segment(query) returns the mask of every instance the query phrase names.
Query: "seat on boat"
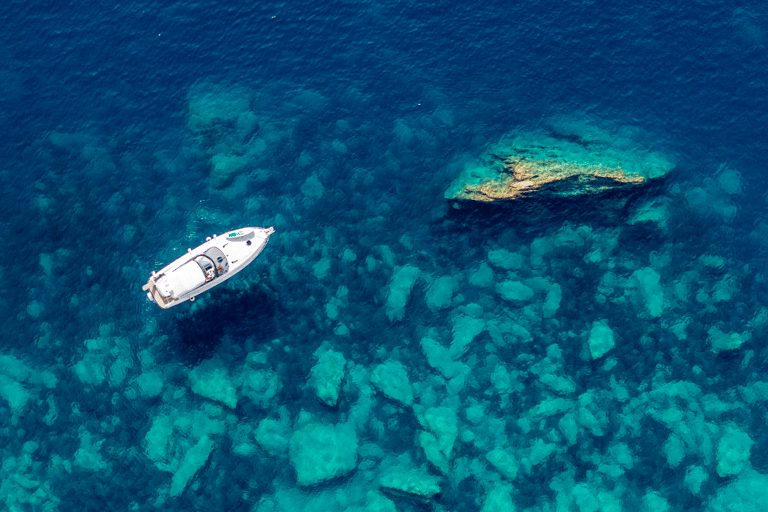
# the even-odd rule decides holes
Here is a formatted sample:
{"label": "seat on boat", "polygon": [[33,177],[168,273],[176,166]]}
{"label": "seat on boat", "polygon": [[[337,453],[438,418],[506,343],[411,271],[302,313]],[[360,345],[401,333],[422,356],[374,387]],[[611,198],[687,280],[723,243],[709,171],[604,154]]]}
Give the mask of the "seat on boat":
{"label": "seat on boat", "polygon": [[206,277],[204,272],[200,266],[194,261],[190,261],[172,272],[161,277],[156,284],[158,289],[162,295],[176,299],[202,285],[206,282]]}

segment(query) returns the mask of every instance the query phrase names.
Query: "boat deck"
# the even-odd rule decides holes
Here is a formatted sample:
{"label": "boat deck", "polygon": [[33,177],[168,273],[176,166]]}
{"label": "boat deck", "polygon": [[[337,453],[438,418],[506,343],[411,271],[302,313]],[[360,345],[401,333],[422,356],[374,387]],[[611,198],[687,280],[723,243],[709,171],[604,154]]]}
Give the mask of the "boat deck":
{"label": "boat deck", "polygon": [[150,281],[141,288],[145,291],[149,291],[157,304],[164,309],[171,307],[176,300],[170,297],[166,298],[161,295],[154,282]]}

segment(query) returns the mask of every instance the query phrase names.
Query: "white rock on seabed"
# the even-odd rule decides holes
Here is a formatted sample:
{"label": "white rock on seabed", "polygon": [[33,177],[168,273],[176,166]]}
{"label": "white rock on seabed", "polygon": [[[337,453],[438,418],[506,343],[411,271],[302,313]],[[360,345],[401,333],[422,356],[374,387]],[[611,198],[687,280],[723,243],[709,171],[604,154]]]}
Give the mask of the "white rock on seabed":
{"label": "white rock on seabed", "polygon": [[463,363],[454,361],[450,353],[450,350],[428,336],[421,339],[421,346],[424,353],[430,366],[438,370],[448,380],[463,374],[468,374],[470,370],[469,366]]}
{"label": "white rock on seabed", "polygon": [[355,469],[357,462],[358,439],[354,426],[350,423],[334,425],[325,425],[317,423],[310,423],[294,433],[290,441],[290,459],[297,474],[297,481],[300,486],[310,486],[348,473]]}
{"label": "white rock on seabed", "polygon": [[727,333],[720,331],[716,325],[708,330],[708,340],[711,345],[713,352],[717,352],[731,350],[735,350],[740,348],[742,344],[750,339],[750,333]]}
{"label": "white rock on seabed", "polygon": [[718,444],[717,451],[717,472],[720,477],[726,477],[739,474],[746,466],[750,458],[750,452],[753,442],[749,435],[734,426],[729,425],[725,430]]}
{"label": "white rock on seabed", "polygon": [[425,428],[435,434],[438,442],[438,447],[443,454],[448,458],[451,456],[454,444],[458,434],[458,423],[457,416],[454,410],[448,407],[441,406],[428,409],[418,418]]}
{"label": "white rock on seabed", "polygon": [[413,405],[414,399],[413,390],[409,381],[407,371],[404,365],[398,361],[389,360],[377,366],[373,371],[371,377],[371,381],[374,386],[385,395],[390,398],[409,406]]}
{"label": "white rock on seabed", "polygon": [[209,437],[204,435],[197,443],[197,444],[188,450],[183,459],[179,467],[172,477],[170,489],[170,495],[175,497],[180,495],[186,488],[189,482],[197,471],[206,463],[214,447],[214,443]]}
{"label": "white rock on seabed", "polygon": [[232,408],[236,408],[237,399],[236,387],[227,370],[222,359],[216,356],[204,361],[192,370],[189,375],[192,391],[202,396],[222,403]]}
{"label": "white rock on seabed", "polygon": [[255,432],[255,436],[256,440],[262,447],[268,453],[273,456],[286,456],[288,452],[291,433],[290,429],[287,423],[283,421],[279,421],[265,417],[259,424]]}
{"label": "white rock on seabed", "polygon": [[384,474],[380,479],[380,483],[383,489],[388,492],[396,495],[409,497],[421,502],[427,502],[441,492],[440,481],[441,479],[419,470],[408,470],[406,471],[395,471]]}
{"label": "white rock on seabed", "polygon": [[242,383],[241,392],[243,396],[248,398],[256,405],[265,408],[267,408],[275,396],[282,388],[282,384],[277,373],[267,365],[268,357],[265,352],[250,352],[246,358],[246,362],[239,372],[239,378],[235,380]]}
{"label": "white rock on seabed", "polygon": [[588,341],[589,350],[593,360],[598,359],[604,355],[614,347],[615,343],[615,337],[613,332],[605,321],[596,321],[593,324]]}
{"label": "white rock on seabed", "polygon": [[496,288],[497,293],[503,298],[509,301],[516,302],[524,302],[530,300],[534,295],[534,290],[523,283],[519,281],[511,280],[505,280],[497,285]]}
{"label": "white rock on seabed", "polygon": [[709,478],[707,471],[701,466],[695,465],[688,468],[684,480],[684,484],[693,495],[698,495],[701,489],[702,484],[706,482]]}
{"label": "white rock on seabed", "polygon": [[419,433],[419,443],[422,447],[428,460],[444,474],[448,473],[454,443],[458,434],[457,417],[454,411],[447,407],[435,407],[426,410],[418,419],[426,430]]}
{"label": "white rock on seabed", "polygon": [[450,354],[454,359],[458,359],[466,353],[473,340],[482,332],[485,330],[485,321],[480,318],[475,318],[463,314],[455,317],[452,331],[453,337],[450,349]]}
{"label": "white rock on seabed", "polygon": [[469,281],[471,285],[481,288],[487,288],[491,287],[494,281],[494,276],[493,271],[487,263],[483,262],[474,270],[470,274]]}
{"label": "white rock on seabed", "polygon": [[524,267],[525,259],[520,253],[513,253],[504,249],[489,250],[488,257],[488,261],[495,266],[507,270],[518,270]]}
{"label": "white rock on seabed", "polygon": [[16,413],[21,411],[32,396],[21,384],[10,378],[4,375],[0,374],[0,398],[4,399],[9,405],[12,412]]}
{"label": "white rock on seabed", "polygon": [[515,512],[515,507],[511,497],[512,485],[499,485],[489,492],[489,493],[485,499],[481,512]]}
{"label": "white rock on seabed", "polygon": [[497,470],[506,478],[513,481],[517,475],[517,465],[513,456],[506,450],[498,446],[486,454],[486,458],[494,467]]}
{"label": "white rock on seabed", "polygon": [[327,350],[318,356],[318,361],[311,370],[310,381],[319,399],[330,406],[335,406],[338,400],[339,395],[343,378],[346,361],[344,357],[341,353],[331,350]]}
{"label": "white rock on seabed", "polygon": [[643,507],[640,512],[668,512],[671,508],[667,500],[657,492],[650,490],[643,496]]}
{"label": "white rock on seabed", "polygon": [[404,316],[405,308],[413,287],[420,274],[420,269],[410,265],[405,265],[397,269],[390,280],[386,305],[386,312],[390,321],[402,320]]}
{"label": "white rock on seabed", "polygon": [[22,453],[15,457],[6,449],[3,455],[2,470],[0,474],[0,488],[2,492],[0,496],[0,507],[5,506],[1,510],[14,511],[26,511],[31,510],[45,512],[54,512],[59,511],[60,499],[54,495],[51,483],[44,476],[51,471],[56,471],[62,474],[72,472],[72,466],[68,460],[63,460],[59,455],[54,454],[50,457],[35,455],[40,445],[33,441],[27,441],[22,448]]}
{"label": "white rock on seabed", "polygon": [[663,291],[660,281],[660,276],[658,272],[649,267],[645,267],[634,272],[632,276],[636,281],[642,296],[644,298],[646,307],[649,314],[652,318],[660,317],[665,307]]}
{"label": "white rock on seabed", "polygon": [[236,418],[229,410],[220,405],[212,403],[206,403],[199,409],[182,409],[174,407],[163,406],[153,420],[151,427],[144,437],[145,453],[158,469],[175,474],[183,463],[183,456],[205,436],[213,439],[230,431],[236,423]]}
{"label": "white rock on seabed", "polygon": [[74,465],[84,470],[94,472],[108,470],[109,465],[103,458],[100,452],[100,449],[105,440],[94,441],[92,435],[82,426],[78,432],[80,440],[80,448],[75,452]]}
{"label": "white rock on seabed", "polygon": [[559,308],[562,298],[562,287],[558,284],[552,284],[550,288],[547,292],[545,302],[542,309],[543,315],[546,318],[552,318]]}
{"label": "white rock on seabed", "polygon": [[[49,389],[55,388],[58,381],[54,373],[48,370],[37,370],[29,367],[22,361],[11,355],[0,355],[0,399],[7,401],[12,413],[12,421],[15,422],[18,417],[28,410],[27,403],[35,403],[34,398],[37,390],[44,386]],[[53,400],[52,395],[49,395],[49,400]]]}
{"label": "white rock on seabed", "polygon": [[162,391],[164,383],[162,377],[159,372],[154,371],[150,371],[141,374],[137,377],[136,382],[140,395],[147,397],[157,397]]}
{"label": "white rock on seabed", "polygon": [[377,491],[368,491],[366,498],[365,512],[397,512],[397,509],[394,503],[381,493]]}
{"label": "white rock on seabed", "polygon": [[454,285],[453,278],[449,276],[445,276],[439,278],[432,282],[426,293],[426,302],[428,306],[433,312],[450,306],[453,295]]}
{"label": "white rock on seabed", "polygon": [[710,512],[763,512],[768,510],[768,476],[749,468],[741,473],[736,480],[731,481],[719,488],[717,493],[706,510]]}
{"label": "white rock on seabed", "polygon": [[632,213],[628,221],[629,224],[633,225],[643,223],[656,224],[661,230],[666,230],[667,226],[667,222],[669,215],[667,204],[660,200],[659,200],[646,203],[642,205]]}

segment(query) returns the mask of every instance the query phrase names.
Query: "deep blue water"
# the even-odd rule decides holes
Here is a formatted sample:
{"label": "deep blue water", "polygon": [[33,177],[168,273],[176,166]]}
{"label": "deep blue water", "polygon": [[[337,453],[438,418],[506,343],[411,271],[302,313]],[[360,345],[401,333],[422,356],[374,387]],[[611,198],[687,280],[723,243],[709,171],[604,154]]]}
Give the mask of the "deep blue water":
{"label": "deep blue water", "polygon": [[[138,509],[290,510],[364,510],[397,456],[440,480],[442,492],[429,502],[387,493],[398,510],[479,510],[495,488],[509,493],[518,510],[598,510],[657,510],[714,510],[730,500],[759,511],[766,501],[742,488],[767,482],[764,381],[768,356],[762,345],[768,327],[765,198],[768,109],[768,18],[761,4],[584,2],[575,3],[313,2],[78,3],[13,1],[0,8],[0,306],[0,414],[2,502],[9,510]],[[605,208],[600,199],[499,208],[453,208],[442,195],[464,166],[508,133],[554,129],[564,119],[576,127],[596,126],[621,148],[660,152],[676,164],[669,175],[628,198],[623,208]],[[248,225],[274,225],[277,232],[259,259],[233,281],[196,302],[165,312],[147,302],[140,289],[148,275],[209,235]],[[253,433],[265,418],[284,421],[286,441],[308,425],[307,413],[324,426],[354,422],[359,447],[353,468],[311,487],[297,482],[297,446],[273,454]],[[456,318],[476,315],[486,326],[458,360],[470,371],[462,386],[428,364],[420,341],[428,336],[449,347]],[[440,406],[456,410],[459,431],[445,471],[426,457],[419,440],[424,409]],[[347,366],[337,406],[320,404],[309,378],[323,344],[344,355]],[[228,371],[238,396],[234,409],[195,390],[190,371],[209,359]],[[391,399],[368,379],[388,359],[404,363],[416,397],[416,408]],[[392,278],[406,264],[420,269],[400,321],[386,314]],[[210,455],[178,493],[168,492],[177,467],[203,434],[214,442]],[[596,321],[609,324],[617,342],[603,359],[591,359],[587,340]],[[655,315],[635,272],[649,267],[660,277],[664,311]],[[235,154],[251,159],[221,187],[215,186],[214,156]],[[219,98],[229,119],[196,128],[194,115],[203,99]],[[529,301],[506,301],[495,285],[509,279],[525,282],[536,290]],[[164,417],[176,422],[162,456],[153,455],[147,439]],[[517,476],[504,475],[485,455],[495,447],[507,449],[517,463]],[[427,301],[433,281],[449,275],[454,283],[445,308]],[[499,248],[522,254],[524,265],[507,270],[488,255]],[[547,288],[557,282],[563,295],[554,316],[541,314]],[[631,219],[647,204],[664,205],[662,222],[638,223]],[[535,406],[556,396],[570,403],[565,410],[539,418]],[[494,269],[490,288],[473,284],[472,275],[486,264]],[[251,393],[243,383],[254,376],[276,384]],[[531,463],[538,440],[554,450],[542,462]],[[143,393],[148,373],[160,379],[162,391]],[[720,333],[740,339],[737,347],[717,348]],[[550,373],[573,383],[570,391],[552,387]],[[472,420],[466,410],[481,403],[485,421]],[[615,454],[627,447],[633,463],[617,464]],[[692,383],[696,391],[668,391],[674,382]],[[579,431],[573,443],[566,433],[573,417]],[[507,321],[529,332],[503,331]],[[327,276],[316,270],[321,261],[331,265]]]}

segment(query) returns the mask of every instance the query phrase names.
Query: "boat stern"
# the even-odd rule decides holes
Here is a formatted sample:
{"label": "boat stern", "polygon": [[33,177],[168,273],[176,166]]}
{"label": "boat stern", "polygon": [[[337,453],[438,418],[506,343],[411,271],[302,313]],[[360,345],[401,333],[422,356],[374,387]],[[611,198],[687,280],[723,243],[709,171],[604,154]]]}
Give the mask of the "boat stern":
{"label": "boat stern", "polygon": [[177,300],[170,297],[164,297],[158,289],[155,281],[156,275],[154,272],[146,284],[141,289],[146,292],[147,299],[152,302],[154,302],[163,309],[168,309],[178,302]]}

